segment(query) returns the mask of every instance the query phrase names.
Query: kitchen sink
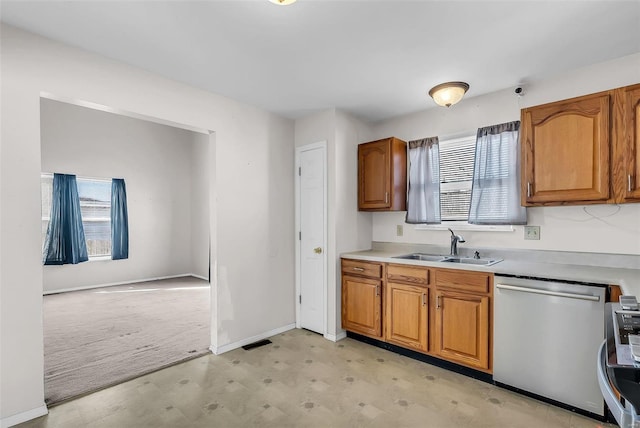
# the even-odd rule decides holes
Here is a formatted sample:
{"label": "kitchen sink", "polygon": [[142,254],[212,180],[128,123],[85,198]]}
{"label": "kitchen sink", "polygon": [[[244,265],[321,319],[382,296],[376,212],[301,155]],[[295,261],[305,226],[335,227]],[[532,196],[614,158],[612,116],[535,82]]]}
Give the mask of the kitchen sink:
{"label": "kitchen sink", "polygon": [[502,259],[475,258],[446,255],[442,255],[418,253],[409,254],[392,257],[395,258],[410,260],[415,260],[436,262],[468,264],[473,265],[489,266],[500,262]]}
{"label": "kitchen sink", "polygon": [[445,260],[448,256],[431,254],[417,253],[408,254],[406,255],[392,257],[394,258],[406,259],[411,260],[417,260],[426,261],[441,262]]}
{"label": "kitchen sink", "polygon": [[455,257],[451,257],[443,260],[441,262],[452,263],[469,264],[474,265],[478,265],[489,266],[498,263],[502,261],[502,259],[489,259],[481,258],[475,259],[477,258]]}

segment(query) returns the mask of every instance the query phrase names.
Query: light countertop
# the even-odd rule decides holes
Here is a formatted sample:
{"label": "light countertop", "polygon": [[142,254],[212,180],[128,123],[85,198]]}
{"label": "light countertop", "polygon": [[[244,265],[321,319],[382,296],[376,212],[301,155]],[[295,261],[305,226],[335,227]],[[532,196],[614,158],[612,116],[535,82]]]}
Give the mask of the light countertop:
{"label": "light countertop", "polygon": [[[375,246],[372,250],[350,252],[341,254],[343,258],[390,263],[465,270],[491,272],[497,275],[505,274],[536,277],[550,279],[576,281],[599,284],[612,285],[619,285],[624,294],[637,295],[640,299],[640,266],[632,260],[632,267],[596,266],[592,264],[566,263],[559,263],[548,261],[539,261],[540,257],[530,257],[533,261],[522,260],[522,251],[516,251],[513,258],[509,258],[510,250],[505,250],[502,254],[495,252],[492,257],[504,259],[496,264],[489,266],[450,264],[441,262],[432,262],[416,260],[400,259],[393,257],[414,252],[427,252],[429,251],[409,251],[401,245],[388,244]],[[428,252],[434,254],[447,254],[443,252]],[[609,258],[616,256],[609,254]]]}

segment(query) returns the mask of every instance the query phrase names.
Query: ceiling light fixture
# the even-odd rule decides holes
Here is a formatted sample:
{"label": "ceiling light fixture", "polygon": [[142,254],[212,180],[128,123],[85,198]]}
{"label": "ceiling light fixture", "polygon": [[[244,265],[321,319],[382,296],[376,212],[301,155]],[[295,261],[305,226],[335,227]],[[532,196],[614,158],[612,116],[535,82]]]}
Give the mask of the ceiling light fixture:
{"label": "ceiling light fixture", "polygon": [[429,94],[438,105],[449,107],[459,102],[463,97],[469,88],[469,84],[462,82],[448,82],[437,85],[430,90]]}
{"label": "ceiling light fixture", "polygon": [[283,6],[292,4],[297,0],[268,0],[271,2],[278,5],[283,5]]}

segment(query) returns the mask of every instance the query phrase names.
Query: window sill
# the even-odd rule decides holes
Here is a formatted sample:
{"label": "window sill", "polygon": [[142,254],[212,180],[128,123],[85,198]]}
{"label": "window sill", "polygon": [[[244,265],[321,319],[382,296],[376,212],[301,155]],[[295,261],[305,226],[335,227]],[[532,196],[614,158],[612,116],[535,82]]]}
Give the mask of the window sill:
{"label": "window sill", "polygon": [[468,231],[491,232],[511,232],[516,231],[512,225],[478,225],[472,224],[462,221],[445,221],[440,224],[428,225],[423,224],[415,225],[415,230],[446,230],[449,228],[459,231]]}

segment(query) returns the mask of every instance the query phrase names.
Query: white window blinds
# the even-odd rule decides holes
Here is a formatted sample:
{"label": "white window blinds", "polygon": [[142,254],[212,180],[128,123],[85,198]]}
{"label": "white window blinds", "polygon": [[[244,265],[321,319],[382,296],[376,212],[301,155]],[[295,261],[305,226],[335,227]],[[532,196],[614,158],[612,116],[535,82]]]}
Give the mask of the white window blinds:
{"label": "white window blinds", "polygon": [[440,200],[442,221],[454,221],[467,220],[469,212],[472,184],[476,136],[471,136],[454,140],[442,141],[440,149]]}

